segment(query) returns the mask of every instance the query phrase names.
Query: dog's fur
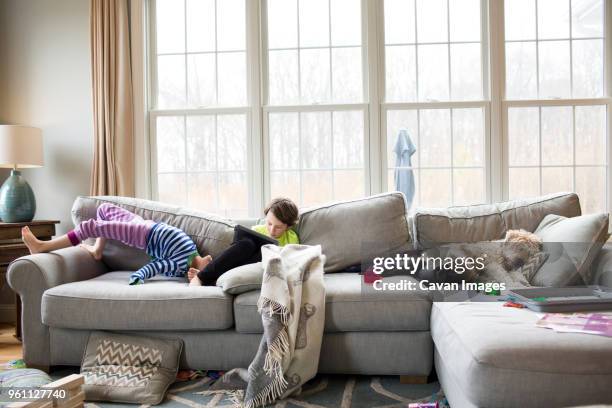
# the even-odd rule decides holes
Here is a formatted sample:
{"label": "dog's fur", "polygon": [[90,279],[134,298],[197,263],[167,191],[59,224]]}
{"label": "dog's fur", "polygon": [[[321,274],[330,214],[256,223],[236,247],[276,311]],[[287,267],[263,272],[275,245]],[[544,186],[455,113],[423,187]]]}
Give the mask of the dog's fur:
{"label": "dog's fur", "polygon": [[537,235],[522,229],[517,230],[508,230],[503,241],[499,261],[506,270],[509,271],[516,269],[522,266],[528,261],[530,257],[541,251],[543,246],[542,240]]}
{"label": "dog's fur", "polygon": [[452,244],[446,256],[459,257],[484,257],[484,269],[470,268],[465,271],[462,278],[469,282],[493,282],[506,283],[508,287],[529,286],[530,276],[525,276],[521,267],[533,256],[540,252],[543,246],[542,241],[538,236],[523,229],[507,231],[504,238],[500,240],[467,244]]}

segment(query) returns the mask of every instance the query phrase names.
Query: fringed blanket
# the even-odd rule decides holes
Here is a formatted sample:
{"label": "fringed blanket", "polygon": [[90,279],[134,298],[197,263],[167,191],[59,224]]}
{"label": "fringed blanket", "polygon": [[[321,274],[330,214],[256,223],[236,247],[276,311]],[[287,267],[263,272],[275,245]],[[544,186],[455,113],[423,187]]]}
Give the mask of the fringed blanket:
{"label": "fringed blanket", "polygon": [[234,369],[221,378],[212,388],[218,390],[243,390],[239,394],[235,394],[237,402],[243,407],[250,408],[264,405],[299,392],[304,383],[315,376],[317,372],[324,325],[325,309],[325,291],[323,281],[323,268],[325,257],[321,253],[321,246],[289,245],[282,248],[274,245],[266,245],[261,248],[264,271],[261,293],[258,303],[258,309],[262,319],[264,332],[257,354],[247,370],[241,369]]}

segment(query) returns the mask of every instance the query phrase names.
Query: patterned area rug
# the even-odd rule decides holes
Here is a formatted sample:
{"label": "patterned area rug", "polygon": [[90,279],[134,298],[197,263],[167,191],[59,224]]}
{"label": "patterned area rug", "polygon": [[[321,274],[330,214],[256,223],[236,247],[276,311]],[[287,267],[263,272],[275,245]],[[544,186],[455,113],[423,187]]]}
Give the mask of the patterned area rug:
{"label": "patterned area rug", "polygon": [[[280,401],[269,407],[283,408],[405,408],[410,402],[429,402],[438,401],[441,408],[447,408],[448,406],[438,383],[434,382],[427,384],[400,384],[398,376],[383,376],[379,377],[365,376],[320,375],[305,385],[302,393],[298,396]],[[228,397],[222,394],[208,392],[209,385],[213,380],[209,376],[192,381],[182,382],[173,384],[170,388],[163,403],[156,406],[163,408],[176,408],[189,407],[193,408],[232,407],[233,403]],[[97,402],[84,404],[86,408],[134,408],[135,405]],[[62,377],[76,371],[61,370],[52,373],[53,378]],[[142,404],[141,408],[150,407]]]}

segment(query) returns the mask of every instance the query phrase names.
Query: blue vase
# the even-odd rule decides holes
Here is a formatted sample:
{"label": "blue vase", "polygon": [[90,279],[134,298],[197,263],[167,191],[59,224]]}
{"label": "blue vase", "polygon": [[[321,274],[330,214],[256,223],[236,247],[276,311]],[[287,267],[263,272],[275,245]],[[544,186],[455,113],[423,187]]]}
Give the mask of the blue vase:
{"label": "blue vase", "polygon": [[28,222],[33,220],[36,209],[36,203],[34,193],[29,185],[17,170],[12,170],[10,176],[4,183],[0,189],[0,219],[4,222],[9,223]]}

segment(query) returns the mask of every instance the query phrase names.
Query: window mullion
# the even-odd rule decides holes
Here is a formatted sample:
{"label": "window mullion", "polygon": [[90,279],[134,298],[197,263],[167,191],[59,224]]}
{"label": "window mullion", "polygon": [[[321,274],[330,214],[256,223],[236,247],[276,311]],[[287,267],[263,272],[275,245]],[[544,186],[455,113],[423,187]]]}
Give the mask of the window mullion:
{"label": "window mullion", "polygon": [[[452,87],[451,64],[451,54],[450,23],[450,1],[448,0],[446,1],[447,11],[447,43],[445,44],[447,47],[447,62],[448,76],[448,80],[449,100],[453,100]],[[453,193],[451,191],[451,197],[453,197]],[[452,181],[451,184],[452,186]]]}
{"label": "window mullion", "polygon": [[151,190],[152,198],[157,199],[159,191],[158,185],[157,168],[157,128],[156,124],[157,120],[157,116],[154,112],[149,115],[149,131],[150,141],[148,154],[150,158],[150,177],[151,181],[150,186]]}
{"label": "window mullion", "polygon": [[416,78],[415,83],[416,91],[415,95],[418,102],[420,100],[419,85],[419,62],[418,58],[419,56],[418,29],[418,25],[417,0],[414,3],[414,13],[415,23],[414,28],[415,48],[414,46],[415,52],[415,74]]}
{"label": "window mullion", "polygon": [[568,39],[569,45],[569,65],[570,87],[570,95],[574,98],[574,89],[573,84],[574,80],[573,75],[574,77],[573,70],[573,43],[574,45],[572,30],[572,0],[568,0],[569,6],[569,41]]}
{"label": "window mullion", "polygon": [[451,199],[451,205],[455,205],[455,194],[454,175],[455,171],[454,162],[454,143],[453,120],[453,115],[454,109],[449,109],[450,121],[449,126],[450,124],[450,164],[451,162],[450,169],[451,189],[450,193]]}
{"label": "window mullion", "polygon": [[204,115],[227,114],[244,114],[248,113],[249,107],[220,107],[218,108],[207,108],[185,109],[158,109],[160,110],[153,109],[148,112],[153,113],[159,116],[192,115]]}
{"label": "window mullion", "polygon": [[[183,17],[185,22],[183,35],[184,37],[184,47],[185,45],[184,51],[185,53],[183,57],[184,59],[184,71],[185,93],[185,106],[189,106],[189,93],[188,70],[188,56],[187,52],[188,48],[187,43],[187,7],[186,0],[183,0],[183,10],[184,14]],[[188,193],[185,194],[188,196]]]}
{"label": "window mullion", "polygon": [[149,10],[149,3],[143,0],[135,0],[130,2],[130,35],[131,41],[130,54],[133,79],[132,85],[134,117],[134,156],[133,154],[135,177],[135,197],[147,199],[151,199],[151,187],[150,156],[148,152],[150,145],[149,139],[150,135],[148,120],[147,96],[150,95],[150,69],[153,64],[148,63],[151,53],[147,47],[148,31],[150,27],[148,16]]}
{"label": "window mullion", "polygon": [[300,20],[299,16],[300,6],[300,0],[295,1],[297,5],[296,9],[297,17],[297,61],[298,79],[297,77],[298,90],[298,99],[299,103],[302,103],[302,94],[301,89],[302,85],[301,80],[301,65],[300,32]]}
{"label": "window mullion", "polygon": [[[185,190],[184,201],[185,199],[184,205],[187,206],[189,202],[189,195],[190,197],[189,187],[190,183],[188,181],[189,172],[188,163],[189,163],[188,156],[188,149],[187,145],[188,141],[187,132],[187,116],[183,116],[183,135],[184,137],[183,152],[185,159],[183,175],[185,176],[183,181]],[[185,92],[185,106],[189,106],[189,93],[188,70],[188,56],[187,52],[188,48],[187,39],[187,4],[186,0],[183,3],[184,32],[183,31],[184,39],[184,70]]]}
{"label": "window mullion", "polygon": [[539,23],[538,18],[539,20],[538,9],[538,0],[535,0],[535,41],[536,51],[535,55],[536,61],[536,94],[540,99],[540,82],[539,51]]}
{"label": "window mullion", "polygon": [[147,2],[147,24],[148,28],[147,32],[148,46],[148,61],[149,73],[148,100],[147,110],[158,107],[157,98],[158,89],[157,82],[158,84],[157,67],[157,41],[155,33],[156,31],[156,1]]}
{"label": "window mullion", "polygon": [[612,112],[612,52],[609,51],[612,49],[612,8],[609,1],[604,1],[604,90],[604,94],[607,98],[606,121],[606,190],[606,212],[612,212],[612,166],[609,164],[612,157],[612,127],[610,124],[610,116]]}
{"label": "window mullion", "polygon": [[595,98],[573,99],[569,98],[565,99],[536,99],[514,100],[506,100],[501,103],[507,107],[526,107],[549,106],[567,106],[574,105],[578,106],[603,105],[612,102],[612,98],[603,97],[605,98]]}
{"label": "window mullion", "polygon": [[542,165],[542,109],[541,105],[538,109],[538,163],[539,187],[539,195],[541,195],[543,190]]}
{"label": "window mullion", "polygon": [[215,100],[218,106],[219,102],[219,84],[218,55],[217,53],[218,49],[218,11],[217,0],[214,0],[214,10],[215,15],[214,22],[215,29],[214,27],[215,49],[214,55],[215,59]]}
{"label": "window mullion", "polygon": [[217,210],[221,210],[220,205],[220,187],[219,158],[218,154],[219,150],[218,144],[219,146],[218,116],[214,114],[214,128],[215,136],[214,134],[215,148],[214,146],[215,152],[215,167],[214,171],[215,177],[215,184],[216,198],[215,202]]}
{"label": "window mullion", "polygon": [[488,151],[488,170],[490,177],[488,187],[491,191],[490,198],[492,202],[499,202],[508,198],[508,168],[507,111],[503,104],[505,96],[505,66],[504,23],[504,2],[500,0],[487,1],[481,0],[488,6],[487,22],[483,26],[483,36],[488,39],[489,64],[487,68],[489,72],[490,113],[489,140],[490,145]]}
{"label": "window mullion", "polygon": [[333,111],[352,110],[359,110],[367,107],[367,104],[361,103],[355,103],[353,104],[327,104],[305,105],[268,105],[263,107],[264,112],[286,112],[303,111],[307,112],[326,111],[335,110]]}
{"label": "window mullion", "polygon": [[364,166],[365,176],[368,181],[365,192],[367,194],[375,194],[386,190],[387,173],[386,168],[386,131],[383,127],[386,122],[386,118],[382,117],[385,111],[381,109],[381,101],[384,94],[385,85],[384,70],[384,1],[374,0],[362,0],[362,46],[365,51],[368,69],[364,71],[363,75],[367,80],[367,109],[362,110],[368,118],[369,127],[364,130],[365,141],[364,146]]}
{"label": "window mullion", "polygon": [[572,190],[575,191],[576,189],[576,132],[576,106],[572,106]]}
{"label": "window mullion", "polygon": [[264,144],[263,133],[262,102],[264,99],[262,95],[266,82],[266,72],[265,63],[266,57],[263,46],[264,38],[260,37],[261,29],[260,24],[265,21],[265,3],[263,14],[258,0],[246,0],[246,29],[247,37],[246,41],[247,71],[248,78],[247,82],[248,90],[247,95],[249,107],[249,113],[247,117],[247,126],[249,127],[247,135],[247,168],[248,172],[246,176],[248,192],[248,206],[249,216],[258,216],[264,208],[266,195],[264,175],[266,171],[266,159],[263,149]]}

